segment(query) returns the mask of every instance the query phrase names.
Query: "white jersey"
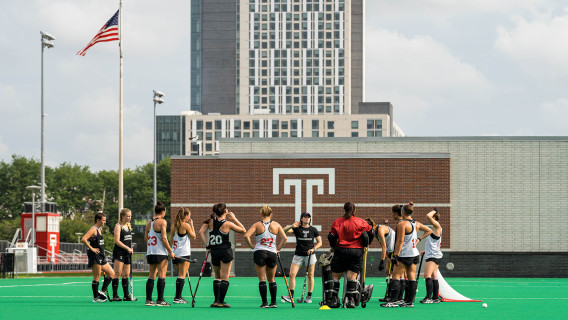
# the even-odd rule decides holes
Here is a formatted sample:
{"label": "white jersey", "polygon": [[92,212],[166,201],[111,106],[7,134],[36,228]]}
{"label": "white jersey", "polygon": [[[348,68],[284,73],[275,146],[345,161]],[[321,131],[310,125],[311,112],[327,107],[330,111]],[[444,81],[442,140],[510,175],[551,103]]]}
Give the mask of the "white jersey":
{"label": "white jersey", "polygon": [[162,242],[161,235],[160,233],[155,231],[153,226],[154,226],[155,219],[151,221],[150,229],[148,234],[147,249],[147,255],[168,255],[168,253]]}
{"label": "white jersey", "polygon": [[388,235],[385,236],[385,244],[386,242],[387,253],[391,253],[394,252],[395,245],[396,239],[395,231],[391,228],[388,226],[386,227],[390,230],[389,231]]}
{"label": "white jersey", "polygon": [[440,259],[443,257],[443,253],[441,251],[441,238],[442,234],[441,232],[439,237],[437,237],[432,233],[431,235],[426,238],[425,252],[424,257],[425,259],[432,258]]}
{"label": "white jersey", "polygon": [[179,257],[190,256],[191,254],[190,239],[187,233],[183,235],[179,235],[176,231],[174,234],[172,248],[174,253],[176,257]]}
{"label": "white jersey", "polygon": [[262,222],[264,228],[264,232],[256,236],[256,243],[254,251],[260,250],[264,250],[276,253],[276,237],[277,235],[270,232],[270,228],[271,221],[267,222]]}
{"label": "white jersey", "polygon": [[416,247],[417,237],[416,225],[416,221],[414,220],[407,220],[405,221],[409,221],[412,226],[412,230],[410,234],[405,234],[404,236],[404,240],[401,252],[400,251],[399,257],[414,257],[419,255],[419,252]]}

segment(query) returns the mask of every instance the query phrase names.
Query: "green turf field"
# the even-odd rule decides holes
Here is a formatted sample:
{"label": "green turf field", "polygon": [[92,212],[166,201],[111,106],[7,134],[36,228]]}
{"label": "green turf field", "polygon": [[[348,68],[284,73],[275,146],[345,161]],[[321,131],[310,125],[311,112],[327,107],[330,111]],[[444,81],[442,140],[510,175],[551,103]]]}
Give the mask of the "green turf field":
{"label": "green turf field", "polygon": [[[447,282],[457,291],[470,298],[479,299],[488,304],[488,308],[482,308],[482,303],[442,303],[434,305],[422,305],[418,302],[425,294],[424,283],[421,278],[415,308],[380,308],[378,298],[384,296],[385,286],[384,278],[369,278],[367,282],[376,284],[373,296],[366,308],[319,310],[318,303],[321,299],[321,280],[317,277],[313,304],[297,304],[294,310],[290,304],[281,303],[278,298],[278,309],[259,309],[260,301],[258,290],[258,282],[256,278],[232,278],[226,301],[233,306],[229,309],[214,309],[208,307],[212,300],[212,278],[202,278],[194,309],[190,305],[173,305],[169,307],[144,307],[145,286],[146,278],[135,277],[135,294],[140,300],[136,302],[91,303],[91,277],[45,277],[47,278],[0,279],[0,319],[141,319],[155,317],[162,319],[183,319],[180,317],[191,317],[195,319],[207,319],[215,317],[229,317],[233,319],[255,318],[276,319],[311,319],[324,317],[328,319],[345,319],[350,316],[359,319],[376,319],[380,317],[425,317],[435,319],[567,319],[568,301],[568,279],[492,279],[446,278]],[[175,278],[166,278],[166,300],[171,303],[175,290]],[[283,279],[278,279],[278,294],[284,296],[286,289]],[[303,278],[298,278],[296,293],[298,297],[301,293]],[[184,297],[190,301],[189,289],[186,281]],[[198,278],[194,278],[192,284],[194,289]],[[122,295],[122,287],[118,291]]]}

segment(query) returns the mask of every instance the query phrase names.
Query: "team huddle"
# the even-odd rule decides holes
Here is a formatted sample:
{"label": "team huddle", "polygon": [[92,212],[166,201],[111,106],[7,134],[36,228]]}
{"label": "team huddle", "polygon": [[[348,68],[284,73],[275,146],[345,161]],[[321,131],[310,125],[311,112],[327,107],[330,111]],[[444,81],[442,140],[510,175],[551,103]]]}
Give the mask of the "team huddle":
{"label": "team huddle", "polygon": [[[198,236],[206,245],[206,261],[210,254],[214,277],[213,286],[214,300],[210,308],[231,308],[225,300],[229,286],[229,275],[234,257],[229,237],[230,231],[244,235],[245,242],[254,252],[253,257],[255,269],[259,280],[260,308],[276,308],[278,298],[275,278],[278,265],[283,270],[279,252],[287,241],[287,234],[293,234],[296,239],[296,247],[289,271],[289,283],[285,274],[286,294],[281,296],[281,303],[312,303],[315,267],[317,259],[315,253],[322,245],[322,239],[317,229],[311,225],[311,214],[306,212],[302,213],[300,220],[284,227],[273,219],[272,209],[266,205],[260,210],[260,219],[247,230],[232,212],[222,203],[214,205],[210,218],[204,221],[196,234],[189,209],[180,208],[170,232],[171,246],[167,234],[166,207],[159,201],[155,207],[154,217],[146,225],[145,236],[149,274],[146,284],[146,306],[171,306],[164,299],[165,281],[169,257],[177,267],[178,275],[173,303],[180,304],[189,303],[181,296],[191,260],[190,242]],[[425,250],[422,254],[426,262],[424,273],[427,296],[419,302],[429,304],[439,302],[437,272],[442,256],[440,249],[442,228],[439,223],[440,213],[435,209],[427,214],[428,224],[433,225],[432,229],[412,218],[414,210],[412,202],[406,205],[396,205],[391,208],[396,225],[394,229],[386,225],[375,225],[374,220],[357,217],[355,205],[348,201],[344,206],[344,214],[333,222],[327,237],[331,247],[329,255],[324,253],[319,259],[322,270],[323,299],[320,305],[332,308],[354,308],[360,304],[364,307],[371,297],[373,285],[365,285],[367,250],[373,239],[377,239],[382,249],[379,271],[385,270],[388,286],[380,307],[413,307],[418,283],[416,268],[421,255],[416,246],[419,241],[426,241]],[[123,209],[114,230],[115,242],[113,254],[114,270],[105,259],[102,229],[107,220],[103,213],[95,214],[95,224],[81,240],[88,248],[88,263],[93,272],[92,292],[93,302],[118,301],[137,301],[133,295],[131,282],[132,238],[130,222],[131,210]],[[302,266],[306,266],[306,278],[300,299],[294,300],[296,276]],[[339,296],[340,281],[344,275],[346,283],[341,300]],[[122,275],[123,299],[118,296],[118,279]],[[105,274],[102,289],[98,290],[101,271]],[[157,299],[153,300],[154,283],[157,276]],[[112,282],[113,298],[108,295],[108,285]],[[199,280],[192,296],[192,307],[199,285]],[[423,231],[422,236],[418,236],[417,230]]]}

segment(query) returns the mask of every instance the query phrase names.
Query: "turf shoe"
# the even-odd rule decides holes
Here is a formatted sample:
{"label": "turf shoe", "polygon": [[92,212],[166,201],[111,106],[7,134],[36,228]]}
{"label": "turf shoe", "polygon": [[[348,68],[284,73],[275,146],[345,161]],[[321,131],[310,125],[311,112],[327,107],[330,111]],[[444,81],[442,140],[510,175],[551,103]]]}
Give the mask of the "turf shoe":
{"label": "turf shoe", "polygon": [[188,301],[182,298],[175,298],[173,301],[174,304],[187,304],[188,302]]}
{"label": "turf shoe", "polygon": [[272,303],[267,307],[272,308],[277,308],[277,304],[276,303]]}
{"label": "turf shoe", "polygon": [[135,301],[139,300],[135,297],[128,295],[129,296],[125,296],[123,299],[123,301]]}
{"label": "turf shoe", "polygon": [[99,290],[98,293],[100,299],[106,301],[107,301],[107,297],[104,292]]}
{"label": "turf shoe", "polygon": [[100,297],[99,297],[95,297],[97,298],[93,298],[92,302],[95,303],[103,303],[107,301],[105,300],[100,299]]}
{"label": "turf shoe", "polygon": [[438,298],[434,299],[431,299],[432,303],[431,301],[432,304],[437,304],[441,302],[442,301]]}
{"label": "turf shoe", "polygon": [[281,302],[286,303],[286,302],[291,303],[292,303],[292,297],[291,299],[290,295],[286,295],[288,296],[281,296],[282,299]]}
{"label": "turf shoe", "polygon": [[224,302],[222,303],[218,302],[214,304],[216,308],[229,308],[232,307],[228,304]]}
{"label": "turf shoe", "polygon": [[414,304],[412,302],[408,303],[409,302],[405,302],[401,304],[399,304],[399,307],[404,307],[404,308],[408,307],[409,308],[413,308],[414,306]]}
{"label": "turf shoe", "polygon": [[390,308],[399,307],[399,304],[396,302],[391,301],[389,302],[388,302],[380,304],[381,308],[382,307]]}
{"label": "turf shoe", "polygon": [[146,300],[145,302],[145,306],[154,306],[155,304],[155,302],[151,300]]}
{"label": "turf shoe", "polygon": [[262,302],[262,305],[261,303],[260,308],[268,308],[269,307],[267,302]]}
{"label": "turf shoe", "polygon": [[122,301],[122,298],[118,297],[119,296],[114,296],[111,301],[113,302]]}
{"label": "turf shoe", "polygon": [[312,303],[312,299],[311,296],[307,296],[304,301],[304,303],[310,303],[310,304]]}
{"label": "turf shoe", "polygon": [[156,300],[154,305],[157,306],[171,306],[171,304],[163,300]]}

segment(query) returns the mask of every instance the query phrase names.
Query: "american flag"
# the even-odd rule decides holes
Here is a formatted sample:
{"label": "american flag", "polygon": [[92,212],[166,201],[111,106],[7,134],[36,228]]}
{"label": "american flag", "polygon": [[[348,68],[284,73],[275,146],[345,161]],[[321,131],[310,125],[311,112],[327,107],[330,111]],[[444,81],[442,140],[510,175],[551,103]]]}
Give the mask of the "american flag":
{"label": "american flag", "polygon": [[102,42],[106,42],[119,40],[118,33],[118,23],[119,11],[117,11],[105,24],[98,32],[85,48],[78,52],[77,51],[77,55],[85,56],[87,50],[91,47],[97,43]]}

